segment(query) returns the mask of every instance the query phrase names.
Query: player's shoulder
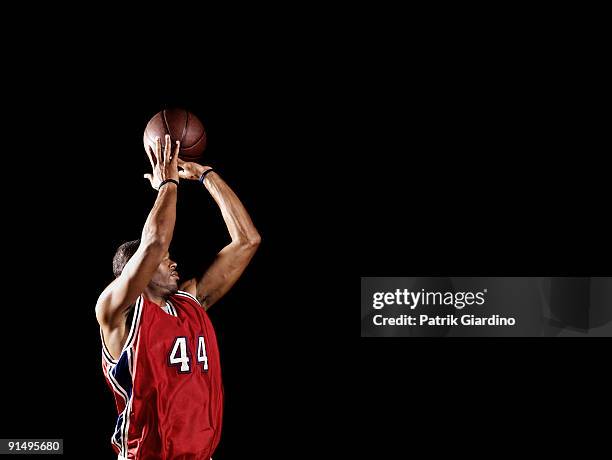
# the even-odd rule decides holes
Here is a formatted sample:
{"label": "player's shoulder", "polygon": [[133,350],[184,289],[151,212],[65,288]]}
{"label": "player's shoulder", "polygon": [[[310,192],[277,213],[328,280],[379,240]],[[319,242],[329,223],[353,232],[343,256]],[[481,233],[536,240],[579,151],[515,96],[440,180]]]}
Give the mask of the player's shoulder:
{"label": "player's shoulder", "polygon": [[201,305],[197,298],[195,296],[188,292],[179,290],[171,296],[171,298],[182,302],[185,302],[193,304],[198,307],[201,307]]}

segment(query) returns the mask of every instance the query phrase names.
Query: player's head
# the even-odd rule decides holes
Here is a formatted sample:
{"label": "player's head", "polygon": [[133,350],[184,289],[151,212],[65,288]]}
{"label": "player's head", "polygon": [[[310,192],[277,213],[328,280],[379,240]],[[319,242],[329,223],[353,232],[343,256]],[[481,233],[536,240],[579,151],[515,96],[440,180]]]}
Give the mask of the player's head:
{"label": "player's head", "polygon": [[113,273],[116,278],[120,276],[125,266],[132,257],[136,252],[140,244],[140,239],[137,240],[129,241],[122,244],[117,249],[113,259]]}
{"label": "player's head", "polygon": [[178,290],[178,286],[179,276],[177,270],[177,263],[170,258],[169,252],[166,253],[158,266],[149,283],[148,287],[155,290],[159,295],[166,296],[176,293]]}
{"label": "player's head", "polygon": [[[179,278],[177,270],[177,264],[170,257],[169,253],[166,253],[153,275],[149,283],[148,287],[155,290],[159,295],[163,296],[170,295],[178,291],[178,284]],[[140,244],[140,240],[134,240],[122,244],[117,250],[113,259],[113,272],[116,277],[120,276],[125,266],[136,252]]]}

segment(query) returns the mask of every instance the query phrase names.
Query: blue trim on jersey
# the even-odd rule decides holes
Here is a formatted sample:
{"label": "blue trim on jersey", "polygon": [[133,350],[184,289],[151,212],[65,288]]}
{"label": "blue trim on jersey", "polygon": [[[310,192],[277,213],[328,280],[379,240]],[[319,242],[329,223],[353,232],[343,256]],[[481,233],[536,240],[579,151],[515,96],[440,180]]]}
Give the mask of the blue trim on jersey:
{"label": "blue trim on jersey", "polygon": [[121,433],[121,428],[123,417],[123,413],[121,413],[118,418],[116,423],[115,432],[112,439],[118,446],[121,444],[121,437],[119,436]]}
{"label": "blue trim on jersey", "polygon": [[139,330],[143,307],[144,300],[142,294],[136,301],[134,313],[128,337],[118,360],[114,361],[104,342],[104,338],[100,327],[103,350],[103,357],[109,364],[105,369],[106,376],[114,392],[123,398],[125,402],[124,409],[117,419],[115,430],[111,438],[111,443],[119,449],[119,458],[123,458],[127,456],[127,434],[129,427],[132,398],[134,363],[134,342]]}
{"label": "blue trim on jersey", "polygon": [[108,350],[105,343],[102,331],[102,329],[100,326],[100,336],[102,344],[103,357],[112,365],[115,365],[117,361],[115,360],[114,359]]}
{"label": "blue trim on jersey", "polygon": [[129,366],[128,354],[128,350],[125,350],[121,355],[119,360],[113,368],[111,372],[116,381],[126,393],[129,399],[131,397],[132,389],[132,378]]}

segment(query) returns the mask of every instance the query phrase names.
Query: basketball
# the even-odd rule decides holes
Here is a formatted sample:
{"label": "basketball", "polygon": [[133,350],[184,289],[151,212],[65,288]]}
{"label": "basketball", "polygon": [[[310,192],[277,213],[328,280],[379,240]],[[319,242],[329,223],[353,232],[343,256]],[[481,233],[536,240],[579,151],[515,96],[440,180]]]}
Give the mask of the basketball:
{"label": "basketball", "polygon": [[167,134],[171,135],[172,143],[179,140],[181,144],[179,154],[181,160],[192,162],[197,162],[201,157],[206,145],[206,133],[203,125],[199,119],[192,113],[184,109],[173,108],[175,109],[165,109],[153,116],[149,121],[145,129],[143,139],[145,150],[150,145],[155,153],[155,141],[156,137],[160,137],[163,148],[164,142],[164,136]]}

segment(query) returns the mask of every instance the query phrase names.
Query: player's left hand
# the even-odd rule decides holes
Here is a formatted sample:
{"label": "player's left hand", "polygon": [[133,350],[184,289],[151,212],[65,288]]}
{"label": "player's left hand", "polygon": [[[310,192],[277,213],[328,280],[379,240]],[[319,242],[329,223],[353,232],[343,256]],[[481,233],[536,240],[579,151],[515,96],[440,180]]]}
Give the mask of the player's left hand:
{"label": "player's left hand", "polygon": [[179,176],[181,179],[192,180],[199,180],[202,174],[209,169],[213,169],[209,166],[203,165],[193,162],[185,162],[179,158],[178,161],[179,172]]}

